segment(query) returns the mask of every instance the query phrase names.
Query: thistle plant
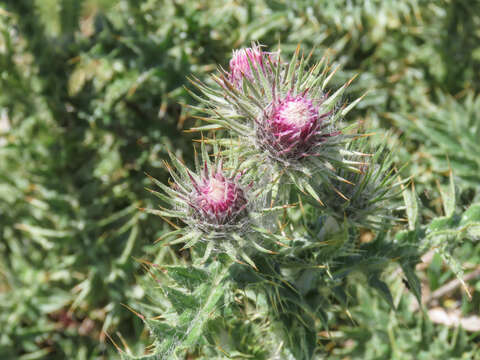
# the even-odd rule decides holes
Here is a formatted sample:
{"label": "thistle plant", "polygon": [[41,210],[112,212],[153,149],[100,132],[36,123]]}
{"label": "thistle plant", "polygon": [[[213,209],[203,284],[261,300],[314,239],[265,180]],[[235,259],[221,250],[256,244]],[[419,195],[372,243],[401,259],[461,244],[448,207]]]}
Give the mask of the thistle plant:
{"label": "thistle plant", "polygon": [[[348,290],[350,278],[359,279],[378,292],[394,310],[395,303],[382,274],[394,264],[400,265],[413,292],[420,301],[420,287],[414,269],[425,246],[413,241],[416,226],[411,192],[404,193],[410,230],[402,236],[395,236],[393,227],[401,227],[399,220],[405,207],[399,196],[407,181],[400,178],[388,150],[383,146],[373,149],[368,138],[352,132],[351,128],[342,126],[340,121],[361,99],[346,106],[339,104],[348,82],[329,95],[327,85],[334,74],[323,60],[306,70],[310,56],[299,58],[298,48],[290,62],[283,62],[279,52],[265,52],[259,44],[250,48],[234,51],[228,70],[221,69],[213,78],[218,86],[212,88],[193,80],[204,96],[194,95],[205,107],[194,107],[208,114],[202,119],[210,123],[193,129],[197,131],[224,130],[221,137],[201,138],[201,153],[194,172],[171,154],[171,166],[166,164],[172,179],[170,187],[153,179],[162,191],[150,190],[162,200],[162,208],[146,210],[165,218],[174,229],[159,240],[164,247],[182,244],[181,250],[189,251],[191,263],[179,266],[151,265],[149,272],[155,284],[162,284],[153,297],[159,309],[154,318],[142,317],[156,339],[153,350],[142,359],[174,359],[188,351],[210,358],[223,358],[236,355],[248,357],[309,360],[322,353],[317,336],[319,330],[328,329],[330,317],[349,313],[349,304],[354,300]],[[259,350],[245,337],[240,340],[231,335],[240,328],[251,333],[253,337],[263,336],[273,346]],[[366,241],[359,237],[363,231],[370,231],[371,239]],[[263,320],[258,325],[243,316],[247,315]],[[134,358],[124,353],[126,359]]]}

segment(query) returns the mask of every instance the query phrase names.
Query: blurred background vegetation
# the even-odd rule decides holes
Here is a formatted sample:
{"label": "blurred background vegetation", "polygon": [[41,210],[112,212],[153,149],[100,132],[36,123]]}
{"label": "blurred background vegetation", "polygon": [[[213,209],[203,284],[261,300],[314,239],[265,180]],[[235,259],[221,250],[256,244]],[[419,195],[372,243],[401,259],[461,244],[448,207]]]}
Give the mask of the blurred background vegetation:
{"label": "blurred background vegetation", "polygon": [[[480,197],[480,0],[334,0],[300,0],[287,2],[268,0],[1,0],[0,11],[0,359],[116,359],[117,353],[105,334],[111,334],[122,347],[139,353],[150,342],[141,322],[129,308],[156,311],[140,285],[144,276],[140,260],[174,262],[187,255],[175,249],[153,247],[153,243],[169,225],[139,212],[138,207],[155,206],[155,200],[143,189],[150,184],[145,172],[165,182],[168,178],[161,164],[169,149],[189,162],[192,157],[191,135],[182,131],[195,124],[191,112],[180,104],[195,104],[183,87],[187,84],[186,76],[192,74],[205,81],[218,64],[226,67],[232,49],[250,45],[254,39],[274,50],[280,44],[287,57],[300,42],[307,53],[313,48],[316,58],[328,54],[332,65],[342,65],[337,78],[340,83],[358,73],[347,99],[369,92],[348,121],[362,121],[366,130],[386,134],[399,164],[408,163],[402,176],[412,176],[422,205],[420,216],[423,224],[444,214],[439,195],[453,170],[457,196],[456,213],[460,214]],[[455,254],[463,266],[472,297],[470,301],[437,255],[429,253],[419,270],[429,311],[422,316],[396,273],[388,280],[395,285],[397,313],[359,284],[350,285],[361,301],[350,306],[353,319],[332,319],[332,332],[322,341],[331,359],[480,359],[480,273],[480,232],[477,228],[467,236],[457,236]],[[462,321],[464,329],[449,325],[447,319]]]}

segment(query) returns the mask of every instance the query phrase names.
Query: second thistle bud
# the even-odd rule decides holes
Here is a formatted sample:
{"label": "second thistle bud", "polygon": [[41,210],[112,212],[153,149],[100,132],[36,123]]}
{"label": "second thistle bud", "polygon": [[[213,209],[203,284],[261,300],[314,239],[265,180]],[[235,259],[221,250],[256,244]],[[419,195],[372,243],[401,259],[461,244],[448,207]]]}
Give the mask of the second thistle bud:
{"label": "second thistle bud", "polygon": [[[203,254],[199,260],[202,264],[209,258],[212,252],[225,252],[229,257],[255,266],[248,254],[253,248],[262,249],[267,252],[272,252],[263,247],[267,244],[275,246],[277,238],[270,235],[272,228],[271,222],[265,222],[277,210],[263,207],[267,199],[257,191],[251,191],[254,183],[250,173],[239,169],[238,158],[228,158],[224,168],[223,157],[217,155],[211,160],[202,142],[201,149],[201,162],[197,157],[195,171],[190,170],[178,158],[170,154],[173,167],[166,163],[167,168],[173,180],[169,187],[154,179],[153,180],[164,192],[150,191],[161,199],[163,203],[160,209],[144,209],[149,212],[160,216],[165,219],[170,218],[183,222],[186,227],[178,227],[174,222],[167,220],[176,229],[161,237],[166,240],[173,239],[169,244],[185,243],[184,249],[194,247],[201,241],[204,245],[195,248]],[[218,154],[218,147],[214,150]],[[264,228],[265,223],[269,228]]]}
{"label": "second thistle bud", "polygon": [[217,225],[222,225],[234,222],[240,217],[245,214],[245,210],[247,203],[245,195],[236,178],[226,178],[221,171],[218,171],[210,176],[205,174],[199,183],[194,181],[193,184],[195,191],[192,195],[191,205],[195,212],[194,216],[205,222]]}

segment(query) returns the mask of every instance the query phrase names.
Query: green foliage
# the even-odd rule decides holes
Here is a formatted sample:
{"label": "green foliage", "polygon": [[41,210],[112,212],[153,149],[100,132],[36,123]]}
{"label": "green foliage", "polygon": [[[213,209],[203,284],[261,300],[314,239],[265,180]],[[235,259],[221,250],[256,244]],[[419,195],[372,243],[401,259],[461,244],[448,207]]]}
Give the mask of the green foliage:
{"label": "green foliage", "polygon": [[425,183],[432,182],[437,174],[447,174],[452,169],[462,188],[472,188],[477,192],[480,179],[480,160],[477,155],[480,151],[478,140],[480,136],[480,122],[477,117],[480,109],[480,98],[474,96],[473,92],[468,92],[460,102],[452,97],[439,92],[435,95],[439,103],[434,103],[430,101],[423,103],[414,114],[390,114],[390,116],[403,131],[408,134],[409,140],[418,146],[418,153],[423,154],[422,158],[414,157],[416,167],[414,171],[418,172],[420,180]]}
{"label": "green foliage", "polygon": [[[179,337],[173,342],[155,340],[157,349],[186,350],[191,358],[203,359],[247,358],[258,359],[293,359],[311,356],[339,358],[475,358],[478,354],[478,336],[438,326],[410,313],[399,282],[388,277],[392,264],[399,264],[412,292],[420,298],[420,284],[435,289],[464,271],[461,262],[477,266],[480,261],[478,211],[478,119],[480,2],[476,1],[419,0],[397,1],[283,1],[59,0],[5,0],[0,6],[0,271],[0,359],[102,359],[115,357],[116,349],[105,342],[104,332],[121,334],[130,346],[122,357],[141,352],[148,340],[141,320],[121,303],[140,310],[150,331]],[[369,92],[350,113],[347,122],[365,121],[366,127],[389,132],[387,148],[394,151],[385,168],[398,170],[390,185],[413,176],[416,192],[404,191],[410,230],[401,231],[398,224],[385,233],[377,231],[379,219],[392,220],[402,216],[400,200],[389,199],[386,214],[380,205],[367,209],[372,223],[353,221],[359,202],[344,202],[326,217],[319,217],[317,206],[302,195],[299,206],[273,209],[286,214],[278,228],[290,237],[290,248],[273,249],[280,254],[246,254],[262,273],[237,263],[227,275],[212,262],[194,265],[210,276],[203,281],[184,272],[196,258],[193,250],[181,250],[182,244],[166,247],[150,245],[167,231],[169,225],[138,211],[136,207],[155,208],[157,201],[143,189],[152,185],[145,172],[165,183],[168,174],[162,166],[169,150],[192,167],[191,135],[181,134],[181,129],[202,125],[191,118],[195,111],[180,107],[179,103],[196,104],[183,87],[190,73],[210,85],[207,75],[218,64],[226,67],[231,50],[258,41],[274,49],[280,43],[285,56],[293,55],[299,42],[316,60],[328,52],[332,66],[343,65],[331,80],[332,90],[359,74],[343,98],[347,102]],[[424,274],[414,269],[420,254],[410,245],[419,243],[426,249],[433,246],[439,254]],[[165,274],[154,266],[149,268],[171,292],[157,288],[133,258],[143,257],[172,271]],[[453,295],[465,314],[477,313],[479,282],[469,287],[473,300],[469,303]],[[220,282],[219,298],[208,303],[208,288]],[[336,340],[314,340],[327,327]],[[173,302],[198,312],[198,318],[188,317]],[[319,186],[325,204],[337,198]],[[347,196],[351,188],[342,182],[334,186]],[[345,226],[343,212],[350,213],[348,232],[337,230]],[[283,243],[285,237],[266,231],[266,236]],[[452,270],[441,267],[442,257]],[[308,268],[313,263],[329,267]],[[379,193],[367,183],[372,194]]]}
{"label": "green foliage", "polygon": [[[215,257],[202,256],[200,262],[225,267],[223,280],[231,286],[222,285],[226,300],[217,305],[229,309],[235,292],[253,289],[266,299],[254,304],[269,320],[269,332],[276,335],[278,343],[285,343],[280,355],[307,360],[322,352],[317,346],[317,333],[323,328],[329,330],[328,319],[340,309],[348,314],[351,294],[347,293],[346,282],[354,276],[361,276],[363,285],[374,289],[395,310],[394,300],[388,285],[383,279],[386,271],[393,262],[400,265],[406,277],[406,282],[420,304],[421,300],[420,280],[415,273],[415,267],[420,261],[420,256],[430,248],[436,248],[462,282],[461,269],[449,252],[454,235],[458,239],[463,238],[465,229],[478,228],[475,210],[467,211],[468,217],[453,224],[455,209],[455,190],[452,178],[450,188],[443,192],[444,207],[448,217],[434,219],[430,225],[422,227],[419,216],[420,206],[414,191],[404,190],[404,196],[409,230],[399,231],[384,219],[372,224],[368,219],[375,211],[371,205],[380,202],[379,211],[390,212],[396,207],[389,205],[399,193],[395,189],[403,186],[404,181],[396,181],[389,154],[382,157],[382,147],[366,163],[350,161],[345,163],[360,165],[358,169],[346,166],[336,168],[331,165],[329,179],[308,177],[303,180],[313,191],[307,191],[291,176],[292,182],[276,186],[277,171],[271,174],[261,166],[271,161],[271,157],[261,157],[262,153],[270,150],[251,142],[244,150],[243,145],[259,134],[259,129],[248,130],[250,122],[261,128],[269,105],[275,102],[275,93],[289,92],[302,87],[303,59],[299,60],[297,51],[289,64],[277,59],[278,65],[266,65],[260,70],[260,63],[270,60],[269,53],[259,53],[260,59],[248,59],[248,66],[243,70],[243,88],[236,88],[239,84],[227,79],[235,70],[230,62],[230,70],[215,78],[220,86],[218,91],[197,83],[207,99],[197,98],[205,104],[210,117],[203,119],[224,127],[233,139],[216,138],[206,141],[202,139],[202,167],[194,174],[172,156],[176,171],[170,173],[174,182],[170,188],[158,182],[165,195],[160,196],[163,201],[171,204],[172,209],[148,210],[157,215],[177,218],[188,226],[171,231],[168,237],[181,236],[172,243],[185,243],[194,264],[198,263],[198,249],[207,246],[206,254],[210,254],[209,247],[218,247],[218,256],[228,256],[241,264],[225,264]],[[252,180],[252,187],[283,206],[292,194],[297,195],[300,203],[309,202],[295,221],[286,217],[274,219],[274,223],[285,224],[264,229],[252,227],[250,231],[259,235],[270,234],[271,239],[278,239],[276,247],[269,251],[256,245],[242,253],[240,260],[226,246],[244,248],[242,237],[231,230],[233,242],[226,233],[218,237],[218,226],[230,226],[201,213],[201,219],[192,218],[191,212],[197,214],[196,196],[203,196],[198,173],[208,174],[218,170],[219,159],[225,152],[235,164],[232,169],[243,168]],[[193,296],[162,283],[163,299],[171,304],[176,318],[162,317],[160,334],[151,328],[156,342],[148,357],[165,358],[179,356],[195,344],[202,354],[208,330],[202,308],[197,301],[210,305],[209,299],[204,295]],[[346,154],[364,157],[369,155],[344,144],[347,140],[330,149],[340,155]],[[306,76],[305,83],[326,83],[330,77],[314,71],[322,66],[316,65]],[[358,241],[359,231],[363,228],[377,229],[374,240],[363,243]],[[187,308],[200,315],[198,321],[186,324],[181,319]],[[328,182],[335,179],[346,184],[348,198]],[[215,163],[210,162],[204,143],[213,144]],[[334,192],[340,196],[332,198],[325,206],[320,199]],[[361,174],[349,180],[347,174],[340,173],[346,169]],[[200,233],[195,226],[198,221],[211,223],[211,227],[202,227]],[[304,166],[305,159],[295,159],[297,167]],[[237,165],[240,155],[249,166]],[[287,174],[292,171],[290,165],[282,165]],[[219,285],[214,283],[210,293],[216,293]],[[312,185],[319,183],[321,192],[316,192]],[[199,239],[205,240],[206,245],[199,247]],[[330,146],[329,142],[321,140],[321,145]],[[288,90],[283,90],[277,83],[284,84]],[[330,97],[320,104],[327,106]],[[180,328],[173,329],[172,324],[179,324]],[[304,175],[316,175],[303,170]],[[224,200],[229,195],[223,190]],[[239,56],[249,56],[247,51]],[[338,165],[330,156],[328,160]],[[249,165],[254,158],[255,166]],[[339,219],[343,212],[344,222]],[[247,70],[253,74],[249,79]],[[199,194],[190,198],[188,194]],[[291,80],[298,79],[298,84]]]}
{"label": "green foliage", "polygon": [[[437,327],[426,318],[410,312],[411,299],[405,296],[400,282],[397,278],[393,287],[400,290],[396,292],[394,301],[398,304],[396,313],[390,312],[385,303],[378,299],[372,293],[361,288],[357,288],[358,303],[350,309],[356,321],[356,327],[349,326],[347,322],[331,333],[324,341],[341,346],[334,346],[328,358],[335,359],[353,358],[392,359],[476,359],[479,354],[475,344],[474,336],[470,335],[460,328],[452,330],[445,327],[441,328]],[[342,346],[345,340],[349,342],[347,346]]]}
{"label": "green foliage", "polygon": [[[148,329],[155,339],[155,355],[140,356],[138,359],[148,359],[154,358],[167,359],[175,359],[180,350],[190,349],[197,344],[207,323],[213,321],[222,314],[218,312],[218,305],[226,290],[225,279],[229,268],[218,261],[203,269],[198,267],[165,267],[160,270],[167,276],[169,280],[161,280],[157,278],[158,272],[150,272],[157,282],[162,281],[164,286],[151,296],[167,298],[171,306],[163,308],[162,318],[165,322],[142,317]],[[137,359],[128,354],[122,354],[123,359]],[[165,285],[172,282],[173,286]]]}
{"label": "green foliage", "polygon": [[[38,18],[28,2],[7,2],[7,12],[1,14],[2,38],[2,88],[11,90],[0,95],[2,111],[1,183],[0,190],[2,194],[0,232],[5,240],[0,247],[2,259],[2,338],[0,350],[1,358],[16,358],[26,353],[32,356],[58,358],[94,358],[115,350],[103,343],[104,333],[121,329],[125,336],[142,333],[141,322],[133,317],[121,304],[142,297],[144,291],[135,285],[135,272],[140,268],[130,257],[144,253],[145,245],[160,234],[164,226],[158,222],[146,225],[137,207],[148,204],[143,189],[149,183],[142,172],[162,175],[161,158],[166,155],[165,143],[177,135],[178,105],[165,102],[166,92],[179,87],[178,79],[183,79],[183,72],[163,71],[179,64],[167,56],[158,71],[150,65],[157,61],[158,47],[152,43],[144,44],[141,58],[137,58],[136,50],[127,45],[117,46],[113,41],[114,36],[126,36],[132,44],[141,42],[138,35],[122,22],[126,18],[120,13],[110,13],[110,20],[100,13],[92,14],[98,22],[91,35],[78,34],[78,21],[73,28],[67,22],[76,18],[79,2],[67,1],[49,3],[39,2],[35,10],[44,15]],[[49,11],[60,19],[59,30],[44,28],[50,21]],[[156,124],[159,108],[163,110],[161,129]],[[120,21],[115,28],[111,20]]]}

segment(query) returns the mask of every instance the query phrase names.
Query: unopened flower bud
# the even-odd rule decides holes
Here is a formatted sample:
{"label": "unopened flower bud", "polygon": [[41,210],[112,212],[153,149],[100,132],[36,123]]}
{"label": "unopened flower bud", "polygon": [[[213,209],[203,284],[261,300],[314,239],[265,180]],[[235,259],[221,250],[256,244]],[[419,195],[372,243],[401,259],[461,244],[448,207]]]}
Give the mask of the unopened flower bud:
{"label": "unopened flower bud", "polygon": [[206,217],[207,222],[221,224],[230,223],[242,213],[244,212],[247,202],[244,192],[235,179],[227,179],[221,172],[217,172],[211,176],[203,177],[200,183],[195,184],[196,192],[193,196],[192,204],[195,208],[198,216]]}

